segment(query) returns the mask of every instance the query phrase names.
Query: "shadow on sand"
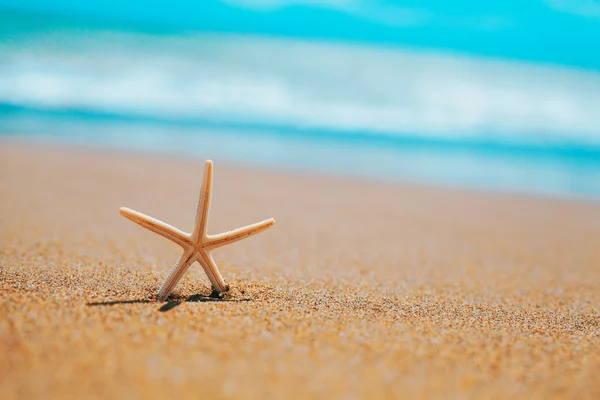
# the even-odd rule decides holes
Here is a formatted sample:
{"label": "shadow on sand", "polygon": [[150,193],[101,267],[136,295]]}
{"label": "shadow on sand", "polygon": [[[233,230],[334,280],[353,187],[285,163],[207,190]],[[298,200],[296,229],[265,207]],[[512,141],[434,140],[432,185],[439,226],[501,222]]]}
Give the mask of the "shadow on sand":
{"label": "shadow on sand", "polygon": [[[190,302],[247,302],[252,300],[249,298],[235,299],[224,297],[224,298],[211,295],[195,294],[184,299],[179,299],[169,300],[159,308],[159,312],[165,312],[173,309],[183,303]],[[110,306],[126,304],[151,303],[156,303],[156,300],[144,299],[138,300],[123,300],[100,302],[93,302],[85,304],[88,306]]]}

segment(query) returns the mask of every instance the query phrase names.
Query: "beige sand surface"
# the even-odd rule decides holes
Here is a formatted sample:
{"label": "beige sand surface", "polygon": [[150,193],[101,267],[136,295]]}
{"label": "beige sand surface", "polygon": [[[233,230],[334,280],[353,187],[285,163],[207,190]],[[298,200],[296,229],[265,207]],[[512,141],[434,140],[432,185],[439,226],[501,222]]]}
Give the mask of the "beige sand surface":
{"label": "beige sand surface", "polygon": [[209,232],[216,233],[274,216],[276,227],[255,237],[215,251],[214,256],[233,291],[227,301],[210,301],[207,278],[198,264],[192,267],[175,291],[175,301],[160,304],[152,300],[181,251],[177,246],[119,216],[119,206],[131,207],[188,231],[192,227],[204,159],[181,161],[166,158],[32,146],[5,141],[0,146],[0,398],[197,398],[476,398],[600,398],[600,204],[561,201],[366,182],[227,166],[215,159],[215,182]]}

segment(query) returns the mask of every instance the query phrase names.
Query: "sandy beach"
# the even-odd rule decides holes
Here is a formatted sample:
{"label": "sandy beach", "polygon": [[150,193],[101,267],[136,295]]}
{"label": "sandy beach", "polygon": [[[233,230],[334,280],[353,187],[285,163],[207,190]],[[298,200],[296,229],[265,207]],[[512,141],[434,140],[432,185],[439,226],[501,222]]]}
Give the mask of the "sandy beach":
{"label": "sandy beach", "polygon": [[0,142],[0,399],[74,398],[340,398],[577,398],[600,399],[600,203],[380,183],[230,165],[216,160],[209,233],[218,233],[271,217],[277,221],[273,229],[214,252],[214,258],[233,291],[223,300],[211,299],[208,279],[198,264],[191,267],[168,302],[158,303],[154,296],[180,254],[178,246],[119,216],[119,206],[131,207],[189,232],[193,224],[205,159],[185,159],[43,146],[11,141]]}

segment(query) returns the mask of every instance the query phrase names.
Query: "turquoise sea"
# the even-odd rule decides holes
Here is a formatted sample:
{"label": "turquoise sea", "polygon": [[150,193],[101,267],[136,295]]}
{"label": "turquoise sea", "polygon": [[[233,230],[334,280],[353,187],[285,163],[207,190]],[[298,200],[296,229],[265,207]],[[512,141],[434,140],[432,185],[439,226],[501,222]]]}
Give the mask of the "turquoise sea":
{"label": "turquoise sea", "polygon": [[[521,130],[527,119],[514,110],[503,119],[484,109],[496,126],[475,118],[454,118],[453,97],[429,99],[423,90],[438,72],[421,67],[435,64],[430,54],[298,41],[283,41],[276,38],[160,29],[146,26],[117,25],[6,11],[0,15],[0,136],[17,136],[27,140],[164,154],[179,154],[245,164],[381,180],[552,196],[600,199],[600,128],[589,124],[563,134],[570,118],[561,118],[565,125],[536,123]],[[489,79],[483,72],[496,67],[481,63],[466,75],[462,59],[449,55],[444,59],[455,71],[442,82],[463,82],[466,76],[471,87]],[[599,83],[595,75],[583,75],[581,82],[568,72],[556,72],[573,88],[580,88],[591,100]],[[506,65],[508,83],[517,75],[540,76],[522,66]],[[496,106],[472,91],[455,95],[458,103],[468,96],[492,109]],[[416,79],[399,80],[410,72]]]}

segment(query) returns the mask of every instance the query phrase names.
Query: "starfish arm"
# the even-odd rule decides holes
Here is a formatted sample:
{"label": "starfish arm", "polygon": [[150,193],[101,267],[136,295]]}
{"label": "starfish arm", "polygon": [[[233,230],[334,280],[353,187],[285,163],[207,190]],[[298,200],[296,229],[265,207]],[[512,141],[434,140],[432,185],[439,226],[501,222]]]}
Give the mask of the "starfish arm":
{"label": "starfish arm", "polygon": [[272,218],[270,219],[224,233],[218,235],[210,236],[204,244],[204,248],[207,250],[212,250],[237,241],[241,240],[259,233],[269,228],[274,225],[275,222]]}
{"label": "starfish arm", "polygon": [[179,259],[175,264],[172,269],[168,277],[162,286],[158,294],[158,300],[162,301],[166,300],[191,264],[195,261],[194,255],[195,255],[194,249],[190,248],[183,253]]}
{"label": "starfish arm", "polygon": [[120,210],[121,215],[145,228],[162,236],[178,244],[183,247],[189,246],[189,241],[188,236],[186,233],[163,222],[139,212],[123,207]]}
{"label": "starfish arm", "polygon": [[213,174],[213,165],[211,160],[206,160],[203,180],[197,211],[197,213],[194,230],[192,234],[192,238],[195,242],[200,243],[206,235],[206,228],[210,206],[212,188]]}
{"label": "starfish arm", "polygon": [[199,254],[200,256],[198,260],[202,266],[209,279],[214,290],[216,290],[221,293],[229,290],[229,286],[225,282],[214,260],[208,251],[200,251]]}

